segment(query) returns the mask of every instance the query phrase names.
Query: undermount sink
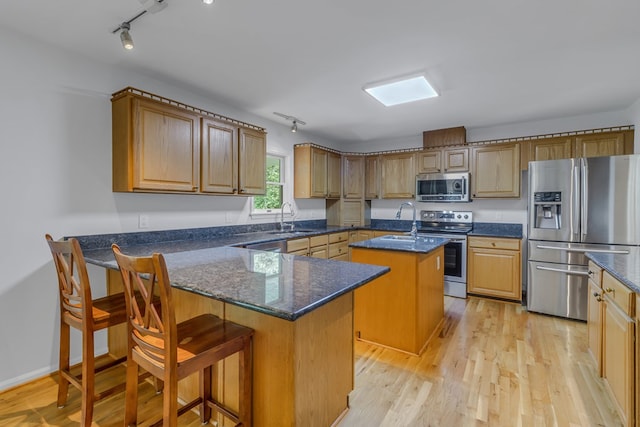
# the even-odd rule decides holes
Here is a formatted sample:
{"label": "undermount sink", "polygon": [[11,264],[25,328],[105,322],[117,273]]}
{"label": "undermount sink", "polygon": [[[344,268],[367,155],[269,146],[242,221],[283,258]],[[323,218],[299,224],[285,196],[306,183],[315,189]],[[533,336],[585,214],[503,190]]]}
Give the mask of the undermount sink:
{"label": "undermount sink", "polygon": [[274,230],[264,232],[267,234],[299,234],[313,232],[317,230],[307,229],[294,229],[292,230]]}
{"label": "undermount sink", "polygon": [[385,235],[387,236],[382,236],[381,239],[386,240],[391,240],[410,241],[414,241],[417,239],[412,236],[408,235]]}

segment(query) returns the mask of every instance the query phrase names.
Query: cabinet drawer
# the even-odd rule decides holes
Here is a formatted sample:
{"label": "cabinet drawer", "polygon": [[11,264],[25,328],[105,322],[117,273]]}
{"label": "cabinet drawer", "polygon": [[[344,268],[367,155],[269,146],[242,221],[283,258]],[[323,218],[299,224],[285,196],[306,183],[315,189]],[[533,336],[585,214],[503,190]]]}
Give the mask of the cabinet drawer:
{"label": "cabinet drawer", "polygon": [[301,238],[303,239],[298,239],[288,240],[287,243],[287,252],[290,253],[296,251],[301,251],[303,250],[308,251],[309,245],[309,239],[307,238]]}
{"label": "cabinet drawer", "polygon": [[633,317],[635,316],[635,305],[636,299],[634,294],[631,290],[621,283],[607,272],[605,270],[602,275],[602,286],[603,292],[619,306],[628,316]]}
{"label": "cabinet drawer", "polygon": [[318,236],[313,236],[309,238],[309,247],[315,247],[325,245],[327,245],[328,241],[328,239],[327,235],[322,235]]}
{"label": "cabinet drawer", "polygon": [[329,239],[329,243],[345,242],[348,241],[349,237],[349,232],[344,232],[334,233],[329,235],[328,237]]}
{"label": "cabinet drawer", "polygon": [[339,256],[348,254],[348,242],[342,242],[338,243],[334,243],[329,245],[329,258],[333,258]]}
{"label": "cabinet drawer", "polygon": [[592,280],[594,284],[601,288],[602,286],[602,272],[603,270],[601,268],[591,261],[589,261],[588,266],[589,279]]}
{"label": "cabinet drawer", "polygon": [[468,237],[468,246],[471,247],[484,248],[495,249],[516,250],[520,250],[520,240],[518,239],[492,238],[488,237]]}

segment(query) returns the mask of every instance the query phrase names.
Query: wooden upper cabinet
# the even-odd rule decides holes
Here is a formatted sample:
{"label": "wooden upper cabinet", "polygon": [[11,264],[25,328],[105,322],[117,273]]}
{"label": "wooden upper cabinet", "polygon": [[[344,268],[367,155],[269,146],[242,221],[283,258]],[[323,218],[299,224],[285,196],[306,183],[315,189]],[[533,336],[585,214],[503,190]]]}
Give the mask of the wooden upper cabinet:
{"label": "wooden upper cabinet", "polygon": [[202,140],[201,191],[206,192],[226,194],[255,195],[265,194],[266,189],[265,177],[266,173],[266,140],[263,132],[238,127],[225,123],[203,118],[202,123]]}
{"label": "wooden upper cabinet", "polygon": [[529,146],[529,160],[533,161],[565,159],[575,157],[574,142],[574,137],[554,137],[556,138],[551,138],[535,140],[530,141]]}
{"label": "wooden upper cabinet", "polygon": [[476,146],[472,148],[472,168],[473,174],[471,178],[472,192],[473,198],[520,198],[520,146],[516,143],[508,144],[492,144],[481,146]]}
{"label": "wooden upper cabinet", "polygon": [[112,101],[113,173],[113,191],[127,191],[194,192],[198,190],[199,128],[199,117],[187,111],[148,99],[131,96],[124,96]]}
{"label": "wooden upper cabinet", "polygon": [[342,155],[332,152],[327,152],[327,198],[340,198],[341,194],[342,172]]}
{"label": "wooden upper cabinet", "polygon": [[442,170],[442,154],[441,150],[437,149],[428,150],[419,152],[415,154],[416,168],[416,172],[421,174],[432,173],[440,173]]}
{"label": "wooden upper cabinet", "polygon": [[113,191],[176,192],[180,193],[253,195],[265,193],[266,143],[266,134],[262,128],[248,129],[253,125],[233,123],[211,113],[132,88],[126,88],[112,96]]}
{"label": "wooden upper cabinet", "polygon": [[380,182],[382,198],[411,198],[415,197],[415,180],[416,176],[414,164],[414,152],[408,152],[406,153],[397,153],[381,155],[381,178]]}
{"label": "wooden upper cabinet", "polygon": [[[633,154],[633,145],[634,135],[632,129],[618,132],[603,132],[578,135],[547,138],[528,141],[528,161],[551,160],[581,157],[595,157],[628,154]],[[522,167],[523,170],[528,168],[528,164],[523,162]]]}
{"label": "wooden upper cabinet", "polygon": [[365,157],[365,181],[364,198],[368,200],[377,199],[379,195],[380,167],[379,168],[380,160],[378,155],[370,155]]}
{"label": "wooden upper cabinet", "polygon": [[348,156],[343,156],[343,197],[347,199],[362,199],[364,195],[365,163],[365,157],[360,155],[352,156],[346,155]]}
{"label": "wooden upper cabinet", "polygon": [[620,132],[611,132],[607,133],[604,133],[575,136],[576,148],[576,157],[594,157],[614,155],[621,155],[625,153],[624,133]]}
{"label": "wooden upper cabinet", "polygon": [[416,173],[436,173],[459,172],[465,172],[469,170],[469,149],[466,147],[450,147],[441,149],[430,149],[416,153]]}
{"label": "wooden upper cabinet", "polygon": [[238,191],[238,128],[232,125],[203,118],[202,123],[201,185],[201,191],[206,192],[236,194]]}
{"label": "wooden upper cabinet", "polygon": [[443,149],[444,172],[464,172],[469,170],[469,149],[466,147],[452,147]]}
{"label": "wooden upper cabinet", "polygon": [[239,160],[239,167],[238,176],[239,188],[238,192],[242,195],[264,195],[266,191],[266,133],[255,130],[241,127],[239,131],[239,148],[238,152]]}
{"label": "wooden upper cabinet", "polygon": [[327,194],[327,166],[328,152],[319,148],[308,145],[300,145],[294,147],[294,198],[326,198]]}

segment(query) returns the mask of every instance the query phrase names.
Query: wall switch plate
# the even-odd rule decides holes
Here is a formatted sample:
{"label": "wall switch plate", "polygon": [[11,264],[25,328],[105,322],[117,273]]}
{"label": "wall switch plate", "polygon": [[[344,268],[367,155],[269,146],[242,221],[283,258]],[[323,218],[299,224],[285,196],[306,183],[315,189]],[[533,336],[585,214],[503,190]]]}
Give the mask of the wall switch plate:
{"label": "wall switch plate", "polygon": [[138,218],[138,228],[142,229],[147,228],[149,228],[149,216],[145,214],[140,214]]}

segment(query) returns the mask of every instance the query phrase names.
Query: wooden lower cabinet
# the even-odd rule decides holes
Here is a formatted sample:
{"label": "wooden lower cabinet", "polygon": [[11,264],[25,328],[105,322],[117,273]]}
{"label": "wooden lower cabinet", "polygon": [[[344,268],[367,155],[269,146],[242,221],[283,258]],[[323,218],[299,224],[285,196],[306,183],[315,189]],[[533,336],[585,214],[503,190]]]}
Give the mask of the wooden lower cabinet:
{"label": "wooden lower cabinet", "polygon": [[629,426],[635,425],[636,410],[635,381],[636,376],[635,367],[636,359],[635,337],[636,331],[635,308],[636,296],[627,288],[605,271],[603,273],[602,286],[604,294],[603,303],[603,368],[602,375],[624,425]]}
{"label": "wooden lower cabinet", "polygon": [[358,339],[416,355],[421,354],[432,337],[436,335],[442,325],[444,318],[443,248],[441,247],[428,254],[360,248],[352,248],[352,261],[368,264],[390,266],[390,272],[355,290],[354,295],[354,328]]}
{"label": "wooden lower cabinet", "polygon": [[329,244],[328,245],[328,258],[330,259],[344,261],[349,261],[349,232],[345,231],[343,232],[335,233],[328,235]]}
{"label": "wooden lower cabinet", "polygon": [[468,237],[468,265],[467,276],[469,293],[479,295],[521,301],[522,295],[521,274],[521,239],[515,239],[480,237]]}
{"label": "wooden lower cabinet", "polygon": [[600,286],[602,273],[601,269],[591,262],[589,263],[588,298],[587,330],[588,340],[588,349],[595,362],[598,375],[602,377],[602,341],[603,331],[602,327],[603,323],[603,292]]}
{"label": "wooden lower cabinet", "polygon": [[320,236],[313,236],[309,238],[309,256],[315,258],[319,258],[328,259],[328,235],[322,235]]}

